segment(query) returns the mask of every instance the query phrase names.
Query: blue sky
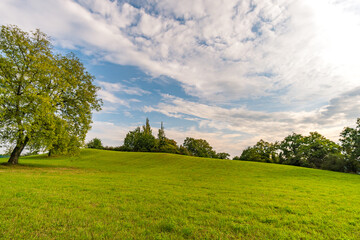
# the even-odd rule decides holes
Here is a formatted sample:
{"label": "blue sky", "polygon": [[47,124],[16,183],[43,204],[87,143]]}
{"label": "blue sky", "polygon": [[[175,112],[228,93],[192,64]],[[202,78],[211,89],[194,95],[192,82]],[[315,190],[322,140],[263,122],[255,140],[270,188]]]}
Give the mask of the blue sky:
{"label": "blue sky", "polygon": [[0,24],[15,24],[27,31],[38,28],[52,37],[55,49],[61,53],[74,52],[96,78],[95,84],[101,87],[99,95],[104,101],[103,111],[93,114],[93,127],[87,138],[100,137],[105,145],[120,146],[126,133],[145,122],[147,116],[155,132],[163,120],[167,136],[182,144],[185,137],[205,138],[219,152],[229,152],[232,156],[239,155],[246,146],[252,145],[261,139],[272,141],[280,140],[293,132],[305,134],[315,130],[335,141],[344,126],[353,126],[360,113],[360,46],[360,2],[356,0],[278,0],[274,1],[238,0],[215,1],[211,0],[143,0],[129,1],[91,0],[1,0],[0,5]]}

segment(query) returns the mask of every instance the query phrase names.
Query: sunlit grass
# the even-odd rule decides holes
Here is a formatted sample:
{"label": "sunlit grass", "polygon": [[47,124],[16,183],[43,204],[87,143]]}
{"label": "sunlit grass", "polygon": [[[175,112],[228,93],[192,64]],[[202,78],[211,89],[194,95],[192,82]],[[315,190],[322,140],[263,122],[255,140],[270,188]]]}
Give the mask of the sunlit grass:
{"label": "sunlit grass", "polygon": [[27,157],[20,160],[21,166],[0,166],[0,238],[5,239],[142,239],[205,239],[360,239],[360,176],[349,174],[272,164],[196,158],[177,155],[152,153],[129,153],[93,150],[84,150],[80,157],[65,158]]}

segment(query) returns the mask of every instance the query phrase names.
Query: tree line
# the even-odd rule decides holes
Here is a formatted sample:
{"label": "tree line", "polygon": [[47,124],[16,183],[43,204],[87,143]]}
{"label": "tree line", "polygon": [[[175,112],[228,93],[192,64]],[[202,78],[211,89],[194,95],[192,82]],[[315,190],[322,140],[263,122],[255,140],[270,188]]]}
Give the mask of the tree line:
{"label": "tree line", "polygon": [[293,133],[284,138],[282,141],[273,143],[262,140],[258,141],[255,145],[245,149],[240,156],[233,157],[233,160],[237,160],[252,161],[274,163],[321,169],[343,172],[347,172],[356,173],[360,172],[360,117],[357,120],[357,126],[354,128],[346,127],[340,134],[339,144],[336,143],[326,138],[317,132],[311,132],[306,136],[299,134]]}
{"label": "tree line", "polygon": [[213,148],[206,140],[202,139],[197,139],[189,137],[185,138],[183,145],[178,145],[176,141],[167,137],[166,136],[164,127],[162,122],[160,128],[158,131],[157,137],[154,136],[148,118],[147,118],[145,123],[142,127],[138,127],[133,130],[128,132],[124,139],[123,145],[118,147],[104,147],[100,139],[96,138],[87,143],[87,148],[92,148],[110,150],[121,151],[144,152],[159,152],[179,154],[193,156],[210,158],[225,159],[229,159],[230,154],[223,152],[217,153]]}
{"label": "tree line", "polygon": [[[299,134],[293,133],[287,136],[281,141],[273,143],[261,140],[254,145],[243,150],[240,156],[235,156],[233,160],[253,161],[282,164],[344,172],[356,173],[360,172],[360,117],[355,128],[346,127],[340,134],[339,144],[326,138],[317,132],[311,132],[306,136]],[[142,127],[138,127],[126,135],[123,145],[118,147],[104,147],[100,139],[96,138],[87,143],[87,147],[91,148],[120,151],[147,152],[161,152],[178,154],[201,157],[223,159],[229,159],[230,155],[224,152],[216,153],[207,141],[203,139],[196,139],[189,137],[185,138],[184,143],[178,146],[175,140],[166,137],[164,128],[162,122],[156,138],[153,134],[148,119],[146,119],[146,123]]]}

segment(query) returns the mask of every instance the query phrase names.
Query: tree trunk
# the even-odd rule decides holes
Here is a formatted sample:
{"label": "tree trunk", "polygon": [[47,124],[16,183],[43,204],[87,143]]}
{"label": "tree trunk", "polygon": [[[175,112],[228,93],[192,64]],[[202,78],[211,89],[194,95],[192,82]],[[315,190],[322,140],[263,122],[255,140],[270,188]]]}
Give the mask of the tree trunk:
{"label": "tree trunk", "polygon": [[22,152],[26,145],[29,140],[29,138],[27,137],[25,137],[25,140],[19,143],[19,141],[16,146],[12,152],[10,157],[8,161],[9,164],[18,164],[18,160],[20,156],[21,152]]}

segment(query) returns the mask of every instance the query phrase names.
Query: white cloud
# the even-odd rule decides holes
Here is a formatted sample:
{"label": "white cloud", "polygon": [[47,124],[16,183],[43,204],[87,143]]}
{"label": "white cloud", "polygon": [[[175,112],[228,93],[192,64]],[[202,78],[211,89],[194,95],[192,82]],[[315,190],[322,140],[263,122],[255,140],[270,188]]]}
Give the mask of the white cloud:
{"label": "white cloud", "polygon": [[194,129],[196,128],[183,129],[171,128],[167,129],[165,125],[165,132],[166,136],[170,138],[175,140],[179,145],[183,144],[185,138],[190,137],[198,139],[204,139],[209,142],[209,143],[213,148],[216,152],[225,152],[229,153],[233,157],[241,154],[242,150],[248,146],[246,141],[242,141],[238,139],[239,135],[228,135],[221,132],[213,132],[201,131]]}
{"label": "white cloud", "polygon": [[114,103],[112,104],[117,104],[129,107],[129,106],[128,102],[115,96],[114,94],[108,91],[101,89],[97,92],[97,93],[99,97],[100,98],[105,102]]}
{"label": "white cloud", "polygon": [[360,52],[360,26],[359,3],[355,1],[271,1],[232,1],[220,2],[207,0],[199,1],[159,1],[152,3],[156,9],[157,15],[146,10],[146,2],[143,9],[134,8],[129,4],[106,0],[79,1],[61,0],[39,1],[4,0],[0,6],[0,20],[4,23],[13,23],[30,28],[38,27],[53,36],[58,43],[67,47],[80,47],[102,57],[106,60],[122,64],[130,64],[139,66],[154,76],[165,75],[173,77],[182,83],[188,93],[210,102],[222,102],[234,99],[263,96],[269,94],[277,94],[279,89],[286,93],[279,98],[284,104],[295,103],[306,105],[309,97],[318,102],[328,101],[332,97],[359,85],[360,63],[356,59]]}
{"label": "white cloud", "polygon": [[117,112],[117,108],[114,106],[102,106],[102,109],[100,113],[96,112],[95,112],[96,114],[109,113],[115,113]]}
{"label": "white cloud", "polygon": [[104,113],[110,113],[115,111],[119,105],[125,106],[129,108],[130,108],[130,103],[133,102],[140,102],[140,100],[133,98],[130,99],[126,98],[126,100],[115,95],[118,93],[124,93],[130,95],[135,95],[140,96],[144,94],[150,94],[150,92],[137,87],[130,87],[120,83],[111,83],[103,81],[96,81],[96,84],[102,88],[97,92],[100,99],[101,98],[104,102],[105,106],[103,108],[101,112]]}
{"label": "white cloud", "polygon": [[111,83],[103,81],[96,81],[96,84],[100,86],[103,90],[110,92],[122,92],[131,95],[136,95],[140,96],[146,94],[150,94],[150,92],[137,87],[124,86],[126,85],[119,83]]}

